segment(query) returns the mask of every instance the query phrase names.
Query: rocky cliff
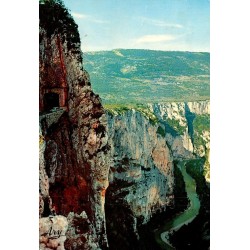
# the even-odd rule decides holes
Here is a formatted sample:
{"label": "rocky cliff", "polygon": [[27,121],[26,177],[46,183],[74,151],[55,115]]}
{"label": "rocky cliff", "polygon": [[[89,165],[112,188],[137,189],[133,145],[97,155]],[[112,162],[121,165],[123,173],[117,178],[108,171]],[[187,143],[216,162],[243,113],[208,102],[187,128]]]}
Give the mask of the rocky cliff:
{"label": "rocky cliff", "polygon": [[116,113],[108,113],[108,131],[109,143],[111,147],[111,156],[113,163],[109,172],[109,179],[110,185],[107,191],[106,201],[107,231],[110,241],[110,246],[112,250],[119,246],[123,249],[128,249],[135,246],[136,239],[139,239],[138,232],[138,225],[146,224],[155,212],[162,211],[173,203],[173,158],[164,138],[157,131],[157,127],[152,120],[143,114],[135,110],[131,110],[120,114]]}
{"label": "rocky cliff", "polygon": [[120,112],[113,110],[105,113],[98,95],[92,92],[88,73],[83,69],[79,34],[74,20],[60,1],[45,0],[40,3],[39,52],[40,57],[39,68],[40,72],[39,81],[40,135],[39,181],[40,249],[70,249],[118,249],[130,249],[139,238],[138,227],[148,222],[157,211],[163,211],[167,206],[172,206],[174,198],[173,193],[174,184],[173,167],[173,160],[178,159],[209,155],[209,130],[204,128],[200,125],[208,121],[209,107],[209,102],[150,104]]}
{"label": "rocky cliff", "polygon": [[206,160],[204,168],[204,172],[207,182],[210,182],[210,113],[210,100],[204,101],[182,102],[178,102],[155,104],[148,104],[149,109],[153,112],[158,119],[160,123],[168,145],[171,150],[173,154],[174,159],[190,159],[198,157],[205,157]]}
{"label": "rocky cliff", "polygon": [[195,156],[203,157],[210,148],[210,105],[210,101],[209,100],[205,101],[187,102],[188,103],[181,102],[177,102],[154,104],[148,104],[149,108],[155,115],[158,119],[163,128],[166,135],[166,139],[173,153],[174,158],[178,159],[183,158],[192,158]]}
{"label": "rocky cliff", "polygon": [[[199,102],[180,102],[140,105],[131,108],[123,107],[118,107],[107,110],[109,144],[111,147],[111,158],[113,161],[109,173],[109,180],[110,184],[107,190],[106,201],[107,231],[109,239],[112,240],[110,244],[111,249],[116,249],[117,246],[122,249],[136,249],[136,239],[139,239],[138,230],[138,226],[147,223],[154,214],[159,211],[163,211],[174,203],[174,197],[173,193],[174,185],[173,160],[190,159],[209,155],[210,146],[209,141],[209,116],[210,110],[209,101],[201,101]],[[207,161],[207,170],[206,177],[209,172],[209,162]]]}
{"label": "rocky cliff", "polygon": [[[40,73],[39,81],[40,95],[39,101],[40,107],[40,172],[40,249],[68,249],[96,249],[107,246],[107,241],[105,224],[104,203],[105,192],[108,185],[109,162],[106,126],[106,117],[99,97],[92,92],[87,72],[83,70],[82,65],[79,34],[74,20],[60,1],[43,1],[40,5],[39,53],[40,57],[39,67]],[[58,229],[57,224],[48,219],[55,215],[63,217],[62,228]],[[56,231],[57,239],[66,234],[63,244],[54,241],[53,231]]]}

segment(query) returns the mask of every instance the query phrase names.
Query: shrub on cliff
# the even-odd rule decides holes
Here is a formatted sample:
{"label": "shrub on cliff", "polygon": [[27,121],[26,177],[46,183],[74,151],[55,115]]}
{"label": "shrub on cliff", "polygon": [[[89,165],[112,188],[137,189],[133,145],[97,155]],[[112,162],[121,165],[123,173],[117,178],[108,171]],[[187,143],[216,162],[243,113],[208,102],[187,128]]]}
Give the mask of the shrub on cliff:
{"label": "shrub on cliff", "polygon": [[79,54],[79,60],[82,61],[81,51],[80,46],[80,38],[78,30],[78,26],[61,0],[43,0],[39,2],[39,23],[40,27],[46,31],[48,37],[51,37],[53,35],[60,35],[63,43],[66,42],[68,51],[74,54]]}

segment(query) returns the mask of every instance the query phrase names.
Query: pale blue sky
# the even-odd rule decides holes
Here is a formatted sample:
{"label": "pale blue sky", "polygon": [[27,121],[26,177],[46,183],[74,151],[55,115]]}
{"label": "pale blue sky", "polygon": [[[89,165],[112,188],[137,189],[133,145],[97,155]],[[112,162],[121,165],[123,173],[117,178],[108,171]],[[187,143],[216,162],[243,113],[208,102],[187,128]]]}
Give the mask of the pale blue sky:
{"label": "pale blue sky", "polygon": [[210,15],[209,10],[210,4],[209,0],[64,0],[64,4],[70,11],[79,27],[83,51],[110,50],[118,48],[146,49],[163,50],[198,51],[204,51],[209,52],[210,29],[209,24],[209,19]]}

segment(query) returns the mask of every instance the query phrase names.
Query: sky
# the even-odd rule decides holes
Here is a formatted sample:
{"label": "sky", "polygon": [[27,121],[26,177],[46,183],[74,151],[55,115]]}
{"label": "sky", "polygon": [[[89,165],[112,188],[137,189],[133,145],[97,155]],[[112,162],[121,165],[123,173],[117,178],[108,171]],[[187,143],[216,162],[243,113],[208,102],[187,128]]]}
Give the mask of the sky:
{"label": "sky", "polygon": [[110,50],[119,48],[130,49],[146,49],[170,51],[183,51],[210,52],[209,42],[210,38],[210,0],[112,0],[64,0],[64,4],[69,10],[75,21],[78,25],[82,44],[81,47],[83,52],[90,51]]}

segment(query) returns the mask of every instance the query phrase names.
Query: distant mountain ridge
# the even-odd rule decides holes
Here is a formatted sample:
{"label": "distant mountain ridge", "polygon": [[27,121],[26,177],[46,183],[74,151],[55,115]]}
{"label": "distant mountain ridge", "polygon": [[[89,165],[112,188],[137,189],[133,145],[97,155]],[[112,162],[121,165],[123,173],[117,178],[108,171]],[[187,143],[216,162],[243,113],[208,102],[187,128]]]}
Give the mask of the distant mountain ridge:
{"label": "distant mountain ridge", "polygon": [[87,52],[83,54],[83,60],[85,68],[89,73],[94,91],[100,95],[104,103],[134,103],[157,102],[182,101],[193,101],[209,99],[210,93],[209,83],[210,79],[210,53],[206,52],[159,51],[134,49],[117,49],[110,51]]}

